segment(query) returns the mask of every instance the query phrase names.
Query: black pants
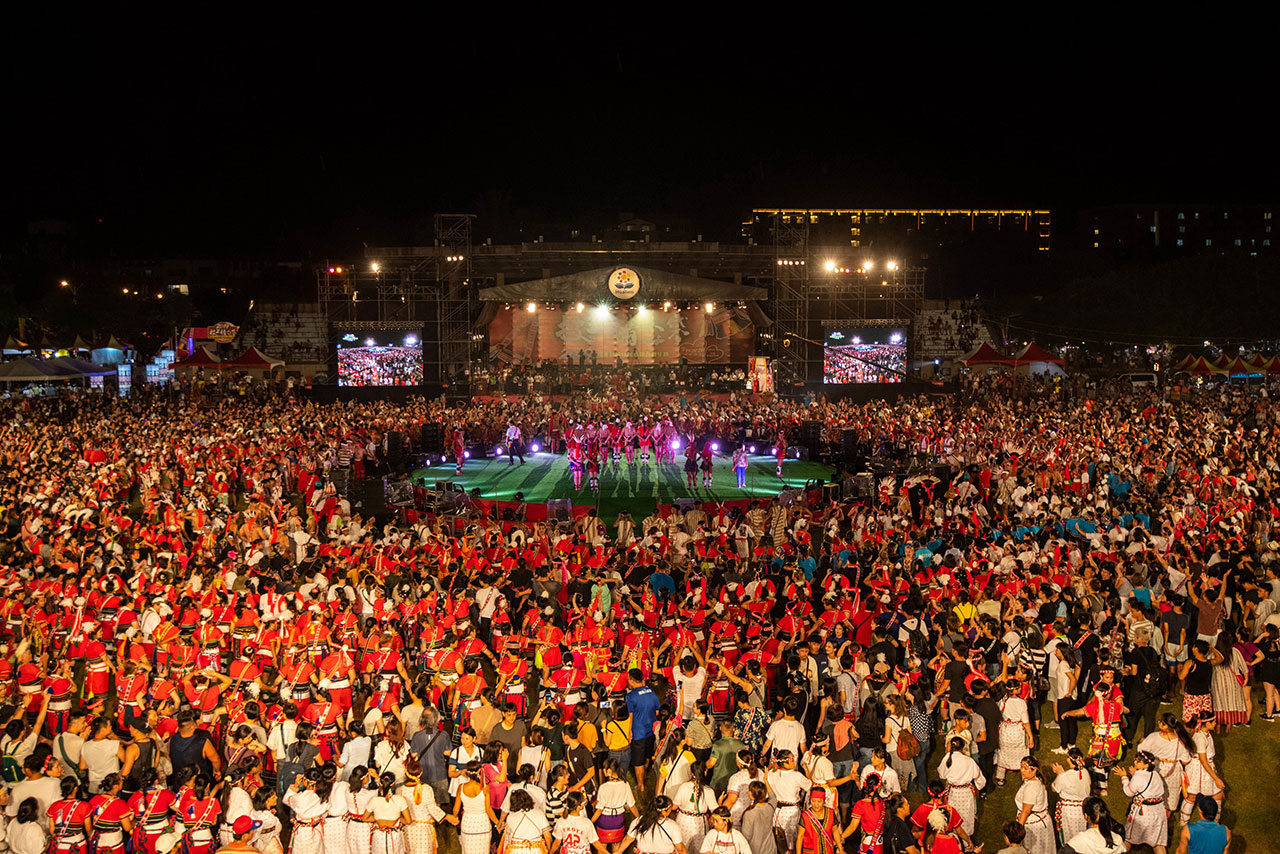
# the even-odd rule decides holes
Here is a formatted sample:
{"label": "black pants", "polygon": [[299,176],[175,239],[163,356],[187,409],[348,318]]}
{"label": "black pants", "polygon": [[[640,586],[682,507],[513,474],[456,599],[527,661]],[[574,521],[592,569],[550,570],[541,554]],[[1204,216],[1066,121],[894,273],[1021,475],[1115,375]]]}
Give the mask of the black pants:
{"label": "black pants", "polygon": [[989,788],[994,784],[995,761],[996,751],[979,752],[976,758],[977,763],[987,782],[986,786]]}
{"label": "black pants", "polygon": [[523,452],[523,443],[519,442],[507,444],[509,464],[514,465],[514,457],[519,457],[521,464],[525,463]]}
{"label": "black pants", "polygon": [[1156,731],[1156,722],[1159,706],[1159,697],[1151,698],[1137,698],[1131,702],[1130,711],[1125,715],[1123,732],[1127,743],[1133,745],[1137,743],[1137,732],[1139,720],[1143,721],[1144,729],[1144,736]]}
{"label": "black pants", "polygon": [[1064,717],[1065,713],[1075,708],[1075,700],[1059,699],[1057,703],[1058,719],[1060,727],[1060,746],[1064,749],[1069,749],[1075,745],[1078,737],[1079,723],[1079,717]]}

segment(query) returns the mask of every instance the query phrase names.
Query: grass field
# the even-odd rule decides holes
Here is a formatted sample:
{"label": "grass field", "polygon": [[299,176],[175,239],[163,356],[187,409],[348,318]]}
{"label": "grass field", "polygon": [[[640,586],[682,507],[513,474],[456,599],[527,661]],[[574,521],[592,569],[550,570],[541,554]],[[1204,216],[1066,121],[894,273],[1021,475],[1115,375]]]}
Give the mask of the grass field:
{"label": "grass field", "polygon": [[776,462],[772,456],[754,455],[750,457],[746,489],[739,489],[728,458],[717,456],[711,487],[687,488],[682,459],[659,466],[654,463],[616,466],[610,461],[601,474],[599,492],[589,489],[585,474],[581,491],[575,490],[566,456],[547,453],[526,454],[526,465],[510,465],[505,457],[467,460],[461,474],[456,474],[453,461],[415,470],[412,476],[416,482],[431,485],[436,481],[452,481],[470,492],[476,488],[484,500],[514,501],[517,493],[523,493],[525,502],[539,504],[554,499],[570,498],[576,506],[599,506],[601,517],[612,520],[622,510],[640,520],[659,504],[673,504],[677,498],[689,497],[705,501],[723,501],[774,497],[782,489],[803,487],[809,480],[831,478],[832,468],[818,463],[791,459],[784,462],[782,479],[776,475]]}

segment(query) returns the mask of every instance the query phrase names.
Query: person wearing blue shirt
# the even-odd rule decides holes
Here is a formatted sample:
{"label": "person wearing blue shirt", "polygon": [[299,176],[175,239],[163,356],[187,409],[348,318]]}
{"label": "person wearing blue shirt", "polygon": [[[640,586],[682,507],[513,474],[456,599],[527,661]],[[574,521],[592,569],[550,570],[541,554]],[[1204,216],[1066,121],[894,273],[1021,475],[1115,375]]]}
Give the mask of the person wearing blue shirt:
{"label": "person wearing blue shirt", "polygon": [[806,581],[812,581],[816,573],[817,567],[817,560],[810,554],[808,546],[801,546],[801,555],[798,564],[805,574]]}
{"label": "person wearing blue shirt", "polygon": [[674,581],[670,574],[662,567],[657,567],[649,578],[649,584],[655,596],[661,596],[664,589],[672,597],[676,597],[677,589]]}
{"label": "person wearing blue shirt", "polygon": [[645,686],[643,674],[638,668],[631,668],[628,672],[628,681],[629,689],[624,699],[631,716],[631,745],[632,765],[636,777],[638,790],[643,796],[647,767],[655,752],[655,739],[654,730],[661,701],[652,690]]}
{"label": "person wearing blue shirt", "polygon": [[1196,805],[1201,814],[1201,820],[1182,825],[1180,842],[1177,848],[1178,854],[1223,854],[1230,843],[1231,837],[1229,829],[1216,821],[1218,814],[1218,803],[1211,797],[1203,794],[1196,797]]}

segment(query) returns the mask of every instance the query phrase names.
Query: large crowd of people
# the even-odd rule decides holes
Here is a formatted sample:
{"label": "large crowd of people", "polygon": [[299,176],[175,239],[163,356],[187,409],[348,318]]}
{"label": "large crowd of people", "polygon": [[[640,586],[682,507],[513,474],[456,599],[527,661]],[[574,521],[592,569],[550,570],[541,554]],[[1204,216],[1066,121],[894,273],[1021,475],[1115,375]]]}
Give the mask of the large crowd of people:
{"label": "large crowd of people", "polygon": [[[968,385],[962,394],[883,402],[773,401],[685,402],[689,433],[787,435],[814,419],[832,436],[852,428],[869,448],[930,455],[927,477],[884,477],[870,498],[759,502],[731,510],[711,503],[560,524],[509,523],[475,514],[454,525],[428,515],[370,519],[353,512],[333,474],[377,461],[390,430],[419,445],[427,423],[501,436],[514,423],[562,441],[576,423],[642,416],[634,400],[602,393],[553,404],[538,398],[319,405],[289,398],[205,400],[72,394],[0,402],[0,608],[2,843],[18,854],[188,851],[426,854],[436,851],[639,854],[952,854],[1003,838],[1006,852],[1226,850],[1233,788],[1275,785],[1234,753],[1228,775],[1215,756],[1244,727],[1268,727],[1280,710],[1280,414],[1262,397],[1229,392],[1171,405],[1151,391],[1084,400],[1013,380]],[[1016,791],[1011,803],[986,795],[1002,785]]]}

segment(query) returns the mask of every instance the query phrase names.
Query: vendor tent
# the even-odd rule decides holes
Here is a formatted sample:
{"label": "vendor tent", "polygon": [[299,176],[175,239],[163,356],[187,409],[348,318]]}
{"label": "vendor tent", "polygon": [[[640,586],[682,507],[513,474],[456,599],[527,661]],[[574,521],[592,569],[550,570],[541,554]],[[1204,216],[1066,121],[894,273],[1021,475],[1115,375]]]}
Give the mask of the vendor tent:
{"label": "vendor tent", "polygon": [[1247,361],[1240,356],[1234,358],[1223,365],[1223,369],[1230,376],[1234,377],[1241,376],[1245,377],[1253,375],[1258,375],[1262,373],[1258,366]]}
{"label": "vendor tent", "polygon": [[968,367],[999,365],[1010,366],[1014,361],[1000,354],[990,344],[983,342],[975,350],[960,359]]}
{"label": "vendor tent", "polygon": [[206,348],[202,346],[196,348],[192,354],[172,363],[171,367],[175,370],[185,368],[195,369],[200,368],[206,368],[217,370],[223,367],[221,360]]}
{"label": "vendor tent", "polygon": [[1019,351],[1013,358],[1014,365],[1022,373],[1033,375],[1045,374],[1054,375],[1063,375],[1064,360],[1043,349],[1034,342],[1030,342]]}
{"label": "vendor tent", "polygon": [[77,372],[82,376],[113,376],[117,374],[116,368],[96,365],[78,358],[69,357],[60,357],[49,360],[49,364],[57,365]]}
{"label": "vendor tent", "polygon": [[1195,359],[1187,368],[1187,372],[1196,375],[1220,375],[1226,373],[1223,369],[1208,361],[1205,357],[1202,356]]}
{"label": "vendor tent", "polygon": [[25,358],[0,365],[0,381],[11,382],[39,382],[81,379],[86,375],[75,369],[61,364],[56,360],[44,361],[32,358]]}
{"label": "vendor tent", "polygon": [[252,370],[267,370],[285,365],[283,360],[268,356],[256,347],[251,347],[233,360],[222,363],[221,367]]}

